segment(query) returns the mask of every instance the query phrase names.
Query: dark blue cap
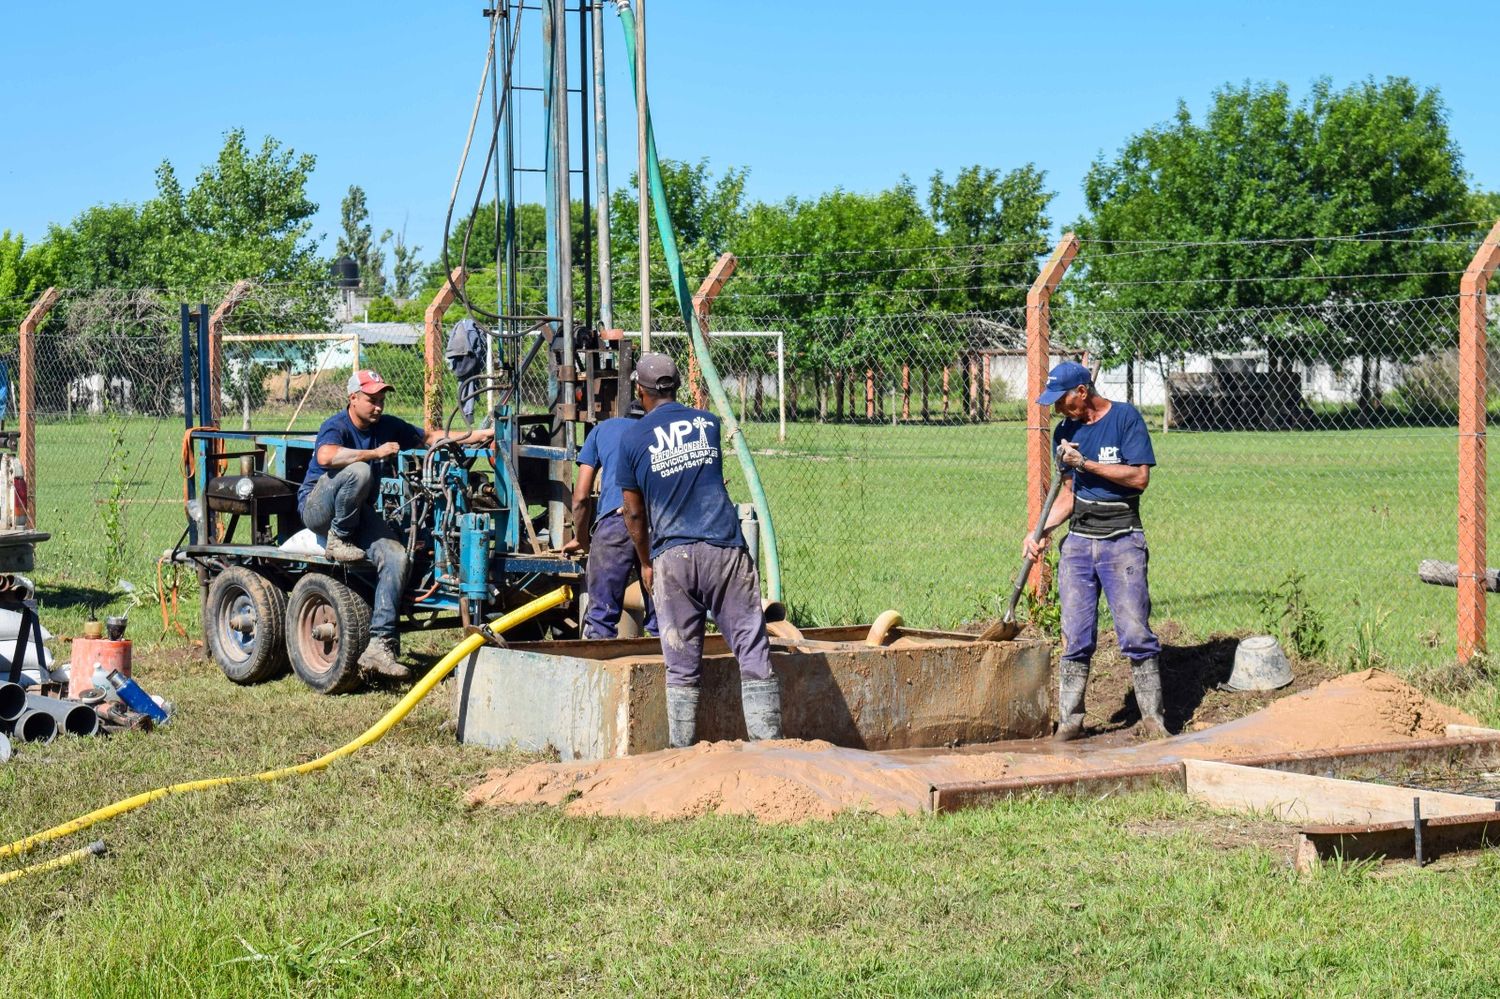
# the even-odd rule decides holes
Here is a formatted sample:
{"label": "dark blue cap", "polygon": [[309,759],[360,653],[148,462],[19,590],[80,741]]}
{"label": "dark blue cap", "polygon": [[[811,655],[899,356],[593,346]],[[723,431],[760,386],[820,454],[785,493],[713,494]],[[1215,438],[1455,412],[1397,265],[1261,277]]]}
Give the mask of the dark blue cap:
{"label": "dark blue cap", "polygon": [[1070,390],[1092,383],[1092,378],[1088,368],[1081,364],[1069,361],[1060,363],[1050,371],[1047,384],[1043,392],[1036,400],[1037,405],[1051,405]]}

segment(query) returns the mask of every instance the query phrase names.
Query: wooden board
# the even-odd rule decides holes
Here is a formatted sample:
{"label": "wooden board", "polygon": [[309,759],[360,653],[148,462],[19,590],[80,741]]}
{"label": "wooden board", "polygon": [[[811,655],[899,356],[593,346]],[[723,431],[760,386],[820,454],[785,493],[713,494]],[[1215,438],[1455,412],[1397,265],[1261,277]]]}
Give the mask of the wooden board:
{"label": "wooden board", "polygon": [[1423,819],[1493,811],[1495,802],[1487,798],[1314,776],[1208,761],[1184,760],[1186,791],[1189,797],[1216,808],[1271,814],[1284,821],[1320,823],[1352,823],[1411,822],[1414,798],[1420,798]]}
{"label": "wooden board", "polygon": [[[1300,831],[1297,837],[1295,853],[1296,868],[1303,873],[1314,870],[1320,860],[1338,857],[1345,860],[1410,858],[1414,856],[1414,821],[1359,825],[1338,825],[1309,827]],[[1423,851],[1424,863],[1444,854],[1500,846],[1500,813],[1489,811],[1472,815],[1442,817],[1423,821]]]}

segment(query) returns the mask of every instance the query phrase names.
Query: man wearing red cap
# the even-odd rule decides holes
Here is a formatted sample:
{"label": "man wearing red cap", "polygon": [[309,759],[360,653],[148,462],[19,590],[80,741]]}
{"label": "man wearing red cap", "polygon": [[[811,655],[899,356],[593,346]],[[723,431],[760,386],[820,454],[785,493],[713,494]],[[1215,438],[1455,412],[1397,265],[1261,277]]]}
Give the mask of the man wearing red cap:
{"label": "man wearing red cap", "polygon": [[[397,660],[400,645],[395,622],[408,561],[405,545],[375,508],[379,479],[388,471],[386,462],[401,450],[430,447],[447,437],[442,428],[424,431],[384,411],[384,400],[391,387],[375,370],[357,370],[348,378],[348,407],[325,421],[318,431],[313,455],[297,500],[304,525],[326,538],[323,551],[337,562],[355,562],[368,558],[378,572],[371,618],[369,643],[358,661],[363,670],[398,679],[410,679],[411,671]],[[461,438],[467,445],[492,440],[493,431],[485,428]]]}

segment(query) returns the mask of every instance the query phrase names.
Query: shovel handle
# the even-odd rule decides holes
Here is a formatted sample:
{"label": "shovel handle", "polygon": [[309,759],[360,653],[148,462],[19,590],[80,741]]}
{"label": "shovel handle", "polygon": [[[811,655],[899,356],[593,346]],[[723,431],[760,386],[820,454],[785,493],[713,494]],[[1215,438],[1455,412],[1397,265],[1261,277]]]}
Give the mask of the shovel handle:
{"label": "shovel handle", "polygon": [[[1033,542],[1039,541],[1042,537],[1047,519],[1061,488],[1063,473],[1062,464],[1055,464],[1049,491],[1045,499],[1031,537]],[[1027,577],[1035,564],[1035,559],[1027,555],[1022,560],[1021,567],[1016,579],[1003,620],[1008,622],[1014,620],[1015,610]]]}

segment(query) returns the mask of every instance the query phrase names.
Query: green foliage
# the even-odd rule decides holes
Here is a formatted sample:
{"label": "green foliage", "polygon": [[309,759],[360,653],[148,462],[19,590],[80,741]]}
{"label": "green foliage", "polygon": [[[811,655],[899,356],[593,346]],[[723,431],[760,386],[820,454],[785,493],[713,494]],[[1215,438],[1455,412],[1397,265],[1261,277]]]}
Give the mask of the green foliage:
{"label": "green foliage", "polygon": [[1282,644],[1304,659],[1319,659],[1327,652],[1327,637],[1322,615],[1310,602],[1305,587],[1305,574],[1295,570],[1288,573],[1279,585],[1264,593],[1258,602],[1266,632],[1277,635]]}
{"label": "green foliage", "polygon": [[130,453],[127,443],[127,421],[113,422],[108,431],[108,449],[102,467],[108,470],[108,489],[99,508],[100,525],[106,545],[102,571],[103,590],[110,592],[131,568],[140,568],[130,564],[127,543],[126,506],[128,494],[132,485],[130,473]]}
{"label": "green foliage", "polygon": [[351,185],[341,203],[341,233],[336,246],[336,254],[349,256],[359,267],[360,288],[367,293],[378,294],[384,290],[383,253],[374,241],[368,219],[365,191],[357,185]]}
{"label": "green foliage", "polygon": [[[1351,670],[1361,670],[1382,667],[1387,664],[1387,658],[1380,650],[1382,631],[1392,612],[1376,607],[1368,614],[1361,617],[1356,628],[1354,642],[1348,646],[1349,657],[1348,663]],[[1358,598],[1354,604],[1359,605]]]}
{"label": "green foliage", "polygon": [[65,226],[52,226],[32,266],[32,287],[41,279],[69,288],[86,290],[105,287],[177,289],[184,294],[204,292],[242,278],[272,281],[322,280],[315,244],[307,240],[316,206],[304,191],[315,160],[310,154],[299,155],[268,136],[256,152],[249,151],[242,129],[229,131],[214,164],[201,170],[192,188],[184,192],[172,163],[165,161],[157,168],[157,195],[140,206],[127,204],[99,205],[87,209]]}
{"label": "green foliage", "polygon": [[392,266],[393,286],[392,291],[397,297],[408,298],[416,291],[415,280],[422,266],[418,257],[421,247],[408,244],[404,227],[399,233],[387,228],[380,237],[381,245],[391,241],[393,262]]}
{"label": "green foliage", "polygon": [[[1077,222],[1079,236],[1096,241],[1264,242],[1163,248],[1158,252],[1084,253],[1080,299],[1115,309],[1194,309],[1217,313],[1216,320],[1195,325],[1194,351],[1268,348],[1276,359],[1341,360],[1399,349],[1409,358],[1435,345],[1415,337],[1393,339],[1379,323],[1344,324],[1335,308],[1310,325],[1265,325],[1228,310],[1246,306],[1312,305],[1452,294],[1453,278],[1428,272],[1462,269],[1465,251],[1455,242],[1358,240],[1293,243],[1276,238],[1378,232],[1473,219],[1473,205],[1439,92],[1420,89],[1403,77],[1338,89],[1320,81],[1302,102],[1294,102],[1285,84],[1231,87],[1218,91],[1201,123],[1181,103],[1173,120],[1131,136],[1115,157],[1096,160],[1084,181],[1088,215]],[[1189,348],[1166,328],[1119,333],[1103,322],[1089,344],[1109,361],[1135,353],[1172,354]],[[1384,274],[1406,277],[1326,281],[1327,275]],[[1217,342],[1205,342],[1196,333],[1205,327],[1218,330]],[[1154,281],[1164,275],[1179,279],[1167,285]]]}

